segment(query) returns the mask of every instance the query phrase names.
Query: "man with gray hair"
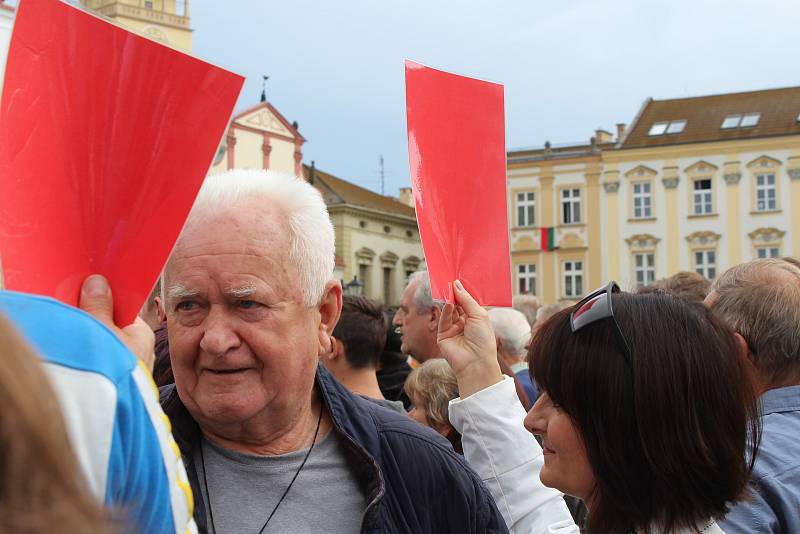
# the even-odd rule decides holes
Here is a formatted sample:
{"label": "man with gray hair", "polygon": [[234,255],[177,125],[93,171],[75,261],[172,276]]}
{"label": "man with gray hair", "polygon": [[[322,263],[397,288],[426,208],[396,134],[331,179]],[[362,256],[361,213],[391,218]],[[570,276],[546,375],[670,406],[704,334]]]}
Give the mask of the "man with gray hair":
{"label": "man with gray hair", "polygon": [[392,412],[350,393],[319,364],[319,358],[331,351],[332,335],[342,310],[342,287],[334,277],[334,232],[321,194],[300,178],[257,170],[235,170],[207,178],[164,271],[164,308],[175,384],[162,389],[162,406],[169,417],[185,463],[195,501],[195,518],[200,532],[466,532],[507,531],[487,489],[440,435],[420,427],[405,415]]}
{"label": "man with gray hair", "polygon": [[405,354],[411,355],[416,361],[422,363],[430,359],[443,357],[437,345],[437,333],[443,302],[433,300],[432,295],[429,275],[427,271],[418,271],[409,276],[409,280],[400,300],[400,305],[393,319],[393,325],[399,327],[402,340],[401,351]]}
{"label": "man with gray hair", "polygon": [[780,259],[761,259],[738,265],[723,273],[713,285],[705,302],[735,330],[743,354],[753,363],[760,383],[763,433],[752,476],[756,492],[752,499],[738,502],[719,525],[727,533],[796,533],[800,525],[800,269],[791,263]]}
{"label": "man with gray hair", "polygon": [[489,310],[489,316],[496,339],[498,361],[504,373],[514,379],[524,392],[526,399],[521,399],[522,403],[526,410],[530,408],[538,397],[537,389],[531,379],[528,368],[527,355],[527,349],[531,335],[531,328],[524,314],[513,308],[494,308]]}

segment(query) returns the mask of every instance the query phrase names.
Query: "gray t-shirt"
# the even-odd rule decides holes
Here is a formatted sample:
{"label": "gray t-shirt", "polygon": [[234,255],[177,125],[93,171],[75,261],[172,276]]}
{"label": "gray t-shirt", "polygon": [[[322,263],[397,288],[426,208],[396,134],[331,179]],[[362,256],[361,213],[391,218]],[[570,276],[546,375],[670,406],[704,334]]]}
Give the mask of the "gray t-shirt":
{"label": "gray t-shirt", "polygon": [[358,395],[362,398],[383,407],[398,413],[407,414],[407,412],[402,402],[400,401],[393,401],[385,399],[377,399],[363,395]]}
{"label": "gray t-shirt", "polygon": [[[229,450],[203,439],[202,444],[210,501],[204,487],[203,466],[198,446],[195,456],[202,496],[206,506],[209,533],[256,534],[264,524],[298,469],[308,449],[277,456],[256,456]],[[356,533],[360,531],[364,512],[367,504],[366,497],[346,459],[342,446],[335,431],[331,431],[315,445],[305,465],[263,533]],[[209,510],[213,510],[214,530],[211,521]]]}

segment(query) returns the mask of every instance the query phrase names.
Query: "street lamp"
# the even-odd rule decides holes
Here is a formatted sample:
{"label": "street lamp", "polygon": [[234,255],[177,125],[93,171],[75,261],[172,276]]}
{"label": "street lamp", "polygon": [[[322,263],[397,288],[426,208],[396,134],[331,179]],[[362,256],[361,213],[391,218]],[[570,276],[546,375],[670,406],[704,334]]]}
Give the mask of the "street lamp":
{"label": "street lamp", "polygon": [[364,283],[358,280],[354,274],[353,280],[344,285],[344,290],[345,294],[355,296],[361,296],[363,293]]}

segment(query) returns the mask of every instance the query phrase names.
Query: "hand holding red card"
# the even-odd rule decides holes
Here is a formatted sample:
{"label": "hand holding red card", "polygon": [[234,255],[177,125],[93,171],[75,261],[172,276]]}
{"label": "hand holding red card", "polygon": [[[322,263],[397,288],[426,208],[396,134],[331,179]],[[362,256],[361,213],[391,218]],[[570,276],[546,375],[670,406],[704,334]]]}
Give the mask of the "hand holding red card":
{"label": "hand holding red card", "polygon": [[7,62],[0,112],[0,248],[6,288],[51,296],[76,306],[81,285],[88,274],[100,273],[109,278],[114,295],[115,321],[122,326],[131,323],[152,287],[184,223],[230,117],[244,78],[132,33],[57,0],[22,0],[19,6]]}
{"label": "hand holding red card", "polygon": [[434,298],[453,302],[451,282],[458,279],[482,306],[511,306],[511,287],[506,198],[506,157],[505,148],[503,86],[437,70],[406,60],[405,69],[409,155],[412,185],[419,227]]}

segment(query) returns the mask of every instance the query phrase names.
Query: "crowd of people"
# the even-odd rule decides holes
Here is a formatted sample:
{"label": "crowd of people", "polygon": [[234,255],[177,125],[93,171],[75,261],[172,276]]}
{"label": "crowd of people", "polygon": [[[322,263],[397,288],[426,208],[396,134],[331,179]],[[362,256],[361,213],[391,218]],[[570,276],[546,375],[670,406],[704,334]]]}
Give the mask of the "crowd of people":
{"label": "crowd of people", "polygon": [[6,479],[0,498],[0,530],[12,532],[180,532],[237,533],[289,532],[544,533],[800,533],[800,268],[793,258],[756,260],[730,268],[711,284],[696,273],[681,273],[634,292],[624,292],[612,281],[572,306],[542,305],[532,296],[519,297],[512,308],[483,309],[457,280],[453,282],[454,304],[434,301],[427,272],[410,275],[396,311],[361,296],[343,295],[340,282],[334,279],[334,232],[320,193],[302,179],[265,171],[233,170],[206,180],[143,316],[123,329],[113,323],[113,292],[101,275],[86,279],[79,310],[42,298],[5,291],[0,296],[0,334],[6,354],[0,366],[0,394],[7,403],[0,426]]}

